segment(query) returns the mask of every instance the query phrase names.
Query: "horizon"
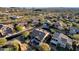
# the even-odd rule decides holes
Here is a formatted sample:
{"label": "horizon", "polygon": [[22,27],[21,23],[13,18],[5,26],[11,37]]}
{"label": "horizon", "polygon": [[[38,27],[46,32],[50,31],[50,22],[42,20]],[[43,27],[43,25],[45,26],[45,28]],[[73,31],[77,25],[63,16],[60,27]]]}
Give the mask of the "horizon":
{"label": "horizon", "polygon": [[0,0],[0,7],[43,7],[41,8],[46,7],[79,7],[79,3],[78,0],[41,0],[43,1],[37,0]]}
{"label": "horizon", "polygon": [[45,9],[50,8],[61,8],[61,9],[65,8],[72,9],[77,8],[78,10],[79,7],[0,7],[1,8],[32,8],[30,9],[34,8],[38,8],[40,9],[43,8],[41,9],[47,8]]}

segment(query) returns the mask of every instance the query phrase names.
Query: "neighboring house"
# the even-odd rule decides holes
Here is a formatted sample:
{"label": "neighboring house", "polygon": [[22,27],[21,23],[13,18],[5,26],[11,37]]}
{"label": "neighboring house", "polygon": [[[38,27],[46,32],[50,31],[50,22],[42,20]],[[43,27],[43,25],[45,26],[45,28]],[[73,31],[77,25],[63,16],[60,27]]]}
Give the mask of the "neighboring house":
{"label": "neighboring house", "polygon": [[70,18],[69,21],[73,22],[77,21],[73,18]]}
{"label": "neighboring house", "polygon": [[31,40],[35,38],[39,40],[39,42],[45,42],[49,43],[50,39],[51,39],[50,34],[50,33],[42,29],[33,29],[33,30],[30,35],[31,36]]}
{"label": "neighboring house", "polygon": [[12,28],[7,27],[4,31],[5,31],[6,34],[12,34],[13,32]]}
{"label": "neighboring house", "polygon": [[62,18],[66,18],[66,19],[70,16],[66,15],[62,15],[61,14]]}
{"label": "neighboring house", "polygon": [[0,24],[0,30],[3,26],[3,24]]}
{"label": "neighboring house", "polygon": [[8,35],[13,33],[13,27],[10,26],[9,28],[9,25],[6,25],[2,28],[0,29],[3,31],[4,35]]}
{"label": "neighboring house", "polygon": [[28,25],[28,23],[26,22],[20,22],[22,23],[18,23],[18,25],[27,27]]}
{"label": "neighboring house", "polygon": [[14,20],[17,19],[22,18],[22,16],[10,16],[10,18]]}
{"label": "neighboring house", "polygon": [[52,40],[51,41],[50,40],[51,44],[56,44],[54,45],[60,44],[60,46],[64,48],[67,47],[70,49],[72,48],[72,39],[71,39],[62,33],[54,33]]}
{"label": "neighboring house", "polygon": [[54,18],[50,16],[46,16],[45,19],[49,19],[47,20]]}
{"label": "neighboring house", "polygon": [[76,34],[76,28],[74,27],[70,27],[69,30],[69,34]]}
{"label": "neighboring house", "polygon": [[32,22],[32,24],[36,26],[37,25],[39,25],[39,20],[34,19]]}
{"label": "neighboring house", "polygon": [[78,34],[79,33],[79,29],[78,29],[75,27],[70,27],[69,30],[69,34]]}
{"label": "neighboring house", "polygon": [[50,24],[46,23],[44,24],[43,24],[42,28],[45,29],[49,30],[49,25]]}
{"label": "neighboring house", "polygon": [[53,24],[55,28],[60,29],[58,30],[63,30],[64,28],[64,26],[66,26],[62,21],[58,21]]}

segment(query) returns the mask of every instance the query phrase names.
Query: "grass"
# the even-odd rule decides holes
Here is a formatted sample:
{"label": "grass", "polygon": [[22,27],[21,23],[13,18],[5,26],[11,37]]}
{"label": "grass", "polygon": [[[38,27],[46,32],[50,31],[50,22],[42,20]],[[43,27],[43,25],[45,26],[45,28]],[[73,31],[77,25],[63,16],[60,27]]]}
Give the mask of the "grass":
{"label": "grass", "polygon": [[51,31],[51,33],[55,33],[57,31],[54,29],[50,29]]}

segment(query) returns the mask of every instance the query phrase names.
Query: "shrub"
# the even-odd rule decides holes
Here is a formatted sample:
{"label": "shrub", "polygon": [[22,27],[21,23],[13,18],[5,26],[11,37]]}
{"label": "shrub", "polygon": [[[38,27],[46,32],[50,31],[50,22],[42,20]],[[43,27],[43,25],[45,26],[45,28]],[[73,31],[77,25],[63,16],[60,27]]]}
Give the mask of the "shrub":
{"label": "shrub", "polygon": [[26,29],[24,26],[16,26],[16,28],[18,31],[22,31]]}
{"label": "shrub", "polygon": [[46,43],[41,43],[39,46],[40,50],[43,51],[50,51],[50,46]]}

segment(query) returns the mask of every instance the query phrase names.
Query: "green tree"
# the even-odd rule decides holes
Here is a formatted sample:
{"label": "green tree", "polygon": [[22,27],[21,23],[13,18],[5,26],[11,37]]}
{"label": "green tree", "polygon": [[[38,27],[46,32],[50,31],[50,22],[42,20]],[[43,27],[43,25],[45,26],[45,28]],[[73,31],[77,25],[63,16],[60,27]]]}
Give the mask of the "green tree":
{"label": "green tree", "polygon": [[50,51],[51,50],[50,46],[46,43],[41,43],[39,46],[39,50],[42,51]]}
{"label": "green tree", "polygon": [[24,32],[21,34],[25,37],[23,38],[27,38],[28,37],[30,33],[27,31],[25,32]]}
{"label": "green tree", "polygon": [[12,44],[17,52],[19,49],[19,44],[21,44],[20,41],[15,39],[15,40],[12,41]]}
{"label": "green tree", "polygon": [[26,29],[25,26],[16,26],[16,28],[18,31],[22,31]]}
{"label": "green tree", "polygon": [[8,40],[4,38],[0,38],[0,45],[5,45],[7,41]]}

